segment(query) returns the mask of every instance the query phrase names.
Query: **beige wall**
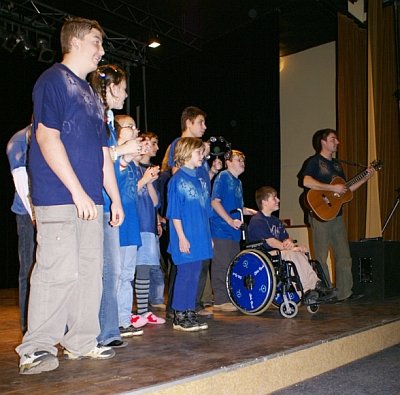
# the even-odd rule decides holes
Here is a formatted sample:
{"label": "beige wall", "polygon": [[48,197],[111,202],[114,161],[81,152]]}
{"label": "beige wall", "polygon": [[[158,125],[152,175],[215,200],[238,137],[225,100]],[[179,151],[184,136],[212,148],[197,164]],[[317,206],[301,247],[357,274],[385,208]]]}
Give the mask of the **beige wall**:
{"label": "beige wall", "polygon": [[281,187],[280,196],[281,200],[280,219],[290,219],[292,226],[304,224],[302,211],[299,204],[299,197],[302,191],[298,186],[297,175],[305,159],[314,154],[311,142],[313,133],[322,128],[336,128],[336,110],[335,87],[336,83],[335,70],[335,42],[327,44],[304,51],[300,53],[281,58],[280,89],[281,135]]}

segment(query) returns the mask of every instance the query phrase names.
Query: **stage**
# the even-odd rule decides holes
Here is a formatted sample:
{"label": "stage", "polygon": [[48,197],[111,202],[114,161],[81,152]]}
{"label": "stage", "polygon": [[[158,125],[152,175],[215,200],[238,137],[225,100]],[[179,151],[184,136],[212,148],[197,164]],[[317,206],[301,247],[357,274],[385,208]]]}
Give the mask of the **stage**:
{"label": "stage", "polygon": [[21,340],[16,289],[0,290],[0,308],[1,346],[0,367],[1,375],[0,394],[143,394],[152,393],[161,395],[184,394],[266,394],[327,371],[396,344],[400,343],[400,298],[382,301],[360,301],[338,304],[322,305],[316,314],[311,314],[302,306],[294,319],[282,318],[277,309],[271,307],[260,316],[247,316],[240,313],[215,313],[215,318],[207,320],[210,329],[201,332],[187,333],[173,330],[170,321],[163,325],[145,326],[143,336],[131,338],[127,347],[116,350],[116,358],[104,361],[65,361],[59,353],[60,365],[57,370],[37,375],[19,375],[18,356],[14,350]]}

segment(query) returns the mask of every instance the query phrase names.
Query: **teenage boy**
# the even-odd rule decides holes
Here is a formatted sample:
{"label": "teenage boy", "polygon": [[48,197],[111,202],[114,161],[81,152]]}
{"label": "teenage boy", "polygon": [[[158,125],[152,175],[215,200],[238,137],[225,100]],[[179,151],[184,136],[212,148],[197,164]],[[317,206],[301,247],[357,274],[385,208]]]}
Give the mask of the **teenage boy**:
{"label": "teenage boy", "polygon": [[[206,113],[199,108],[194,106],[189,106],[184,109],[181,115],[181,137],[175,139],[170,145],[168,153],[168,165],[171,169],[172,176],[178,169],[174,160],[175,144],[183,137],[202,138],[207,128],[205,121]],[[210,260],[205,260],[202,264],[199,281],[198,290],[196,298],[196,313],[207,318],[213,318],[213,311],[206,309],[201,300],[202,298],[210,266]],[[197,168],[197,172],[207,183],[207,189],[211,195],[211,181],[222,167],[222,162],[218,157],[213,161],[211,169],[206,160],[203,160],[203,165]],[[167,318],[173,317],[173,312],[171,306],[171,301],[176,272],[176,268],[173,264],[170,271],[168,295],[167,314]],[[209,149],[209,144],[206,144],[206,149]],[[205,156],[208,152],[204,152]]]}
{"label": "teenage boy", "polygon": [[239,176],[245,171],[245,157],[243,153],[236,150],[232,150],[231,157],[225,160],[226,170],[222,171],[215,179],[212,192],[211,203],[213,210],[211,221],[211,228],[214,245],[214,256],[211,267],[211,282],[214,295],[214,310],[219,311],[236,311],[235,307],[230,301],[226,287],[226,272],[233,257],[240,252],[240,242],[242,221],[238,212],[231,214],[231,211],[238,208],[242,209],[243,215],[254,215],[257,211],[244,207],[242,185]]}
{"label": "teenage boy", "polygon": [[60,32],[63,61],[54,65],[43,74],[36,83],[33,91],[34,115],[30,153],[31,196],[36,212],[38,246],[36,263],[31,278],[31,288],[28,315],[28,330],[16,351],[20,356],[20,374],[34,374],[56,369],[59,364],[56,344],[61,343],[64,358],[71,360],[86,358],[101,360],[111,358],[116,354],[112,348],[99,346],[96,339],[100,332],[98,315],[102,291],[103,235],[102,231],[103,207],[102,186],[111,198],[111,226],[118,226],[123,222],[124,216],[112,163],[107,144],[107,134],[101,101],[93,92],[86,80],[87,73],[95,70],[104,53],[102,42],[103,31],[96,21],[78,18],[66,20]]}
{"label": "teenage boy", "polygon": [[306,246],[296,246],[293,239],[289,237],[288,233],[279,219],[275,216],[271,214],[279,209],[279,200],[276,190],[271,187],[266,186],[257,190],[255,195],[257,205],[260,211],[250,219],[248,231],[248,237],[250,242],[260,240],[264,241],[263,247],[267,250],[280,249],[282,259],[294,262],[301,281],[305,295],[305,299],[308,304],[325,300],[329,300],[333,298],[338,294],[338,290],[325,287],[323,283],[312,268],[305,254],[309,251]]}

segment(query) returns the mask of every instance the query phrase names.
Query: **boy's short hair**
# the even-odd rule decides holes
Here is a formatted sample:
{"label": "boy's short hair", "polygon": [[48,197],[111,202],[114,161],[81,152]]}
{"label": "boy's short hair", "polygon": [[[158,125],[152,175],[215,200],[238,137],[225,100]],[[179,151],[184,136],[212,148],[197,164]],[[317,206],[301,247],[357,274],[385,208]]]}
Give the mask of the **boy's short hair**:
{"label": "boy's short hair", "polygon": [[188,137],[183,137],[177,142],[175,146],[174,157],[174,161],[177,167],[183,166],[187,160],[191,157],[193,151],[200,148],[204,147],[204,144],[202,140],[198,138]]}
{"label": "boy's short hair", "polygon": [[262,210],[262,202],[263,200],[267,200],[270,196],[277,195],[277,191],[273,188],[269,186],[264,186],[260,188],[255,192],[255,199],[259,210]]}
{"label": "boy's short hair", "polygon": [[186,121],[189,120],[193,123],[196,118],[200,115],[204,116],[205,119],[207,115],[207,114],[199,108],[194,106],[189,106],[184,109],[181,116],[181,130],[182,132],[186,130]]}
{"label": "boy's short hair", "polygon": [[233,156],[234,157],[238,157],[240,160],[240,158],[244,160],[246,159],[245,155],[240,151],[236,150],[231,150],[231,154],[230,154],[229,158],[226,159],[225,164],[226,169],[227,167],[227,161],[232,161]]}
{"label": "boy's short hair", "polygon": [[146,132],[140,133],[139,137],[142,137],[144,139],[148,138],[150,141],[153,137],[154,138],[158,140],[158,136],[153,132],[150,132],[148,131]]}
{"label": "boy's short hair", "polygon": [[92,29],[97,29],[103,37],[105,34],[103,30],[97,21],[83,18],[69,18],[64,24],[61,30],[60,39],[62,52],[63,56],[71,51],[71,41],[74,36],[82,40]]}
{"label": "boy's short hair", "polygon": [[321,140],[323,140],[327,141],[328,136],[332,133],[338,136],[337,132],[333,129],[328,128],[326,129],[321,129],[314,133],[312,140],[313,148],[315,149],[316,153],[320,153],[322,149],[322,145]]}

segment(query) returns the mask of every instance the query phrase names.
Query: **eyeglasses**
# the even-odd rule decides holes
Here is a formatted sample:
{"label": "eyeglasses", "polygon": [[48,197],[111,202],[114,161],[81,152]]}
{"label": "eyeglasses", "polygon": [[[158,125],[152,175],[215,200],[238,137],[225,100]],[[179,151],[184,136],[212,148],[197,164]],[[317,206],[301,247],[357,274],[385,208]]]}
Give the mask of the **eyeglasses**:
{"label": "eyeglasses", "polygon": [[132,125],[127,125],[129,126],[121,126],[121,128],[129,128],[133,130],[137,130],[138,133],[140,133],[140,131],[137,127]]}
{"label": "eyeglasses", "polygon": [[242,163],[245,163],[245,159],[241,158],[233,158],[230,160],[236,160]]}

